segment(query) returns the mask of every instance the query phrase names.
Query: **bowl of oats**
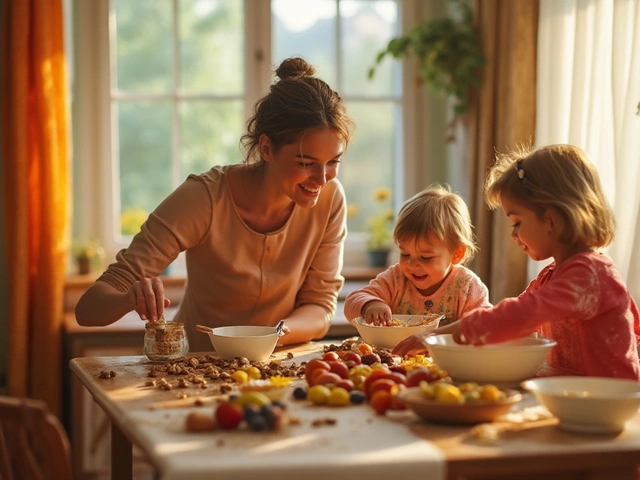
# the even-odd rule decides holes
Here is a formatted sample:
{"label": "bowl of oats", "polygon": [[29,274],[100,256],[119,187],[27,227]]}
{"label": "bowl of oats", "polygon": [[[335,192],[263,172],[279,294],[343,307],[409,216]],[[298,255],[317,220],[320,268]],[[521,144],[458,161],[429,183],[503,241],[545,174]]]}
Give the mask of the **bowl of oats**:
{"label": "bowl of oats", "polygon": [[391,349],[404,339],[414,334],[431,332],[437,328],[444,316],[439,314],[407,315],[394,314],[392,317],[392,326],[378,326],[367,323],[364,317],[359,317],[354,320],[355,325],[362,339],[367,343],[374,346]]}

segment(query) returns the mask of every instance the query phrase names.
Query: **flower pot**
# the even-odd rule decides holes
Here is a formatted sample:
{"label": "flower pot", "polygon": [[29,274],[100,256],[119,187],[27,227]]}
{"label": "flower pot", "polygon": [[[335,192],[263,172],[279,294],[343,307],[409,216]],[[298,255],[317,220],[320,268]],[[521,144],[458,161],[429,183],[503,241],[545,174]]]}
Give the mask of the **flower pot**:
{"label": "flower pot", "polygon": [[91,270],[91,260],[87,257],[77,257],[78,274],[82,275],[89,274]]}
{"label": "flower pot", "polygon": [[367,255],[369,266],[374,267],[385,267],[387,264],[387,260],[389,252],[388,248],[383,250],[368,250]]}

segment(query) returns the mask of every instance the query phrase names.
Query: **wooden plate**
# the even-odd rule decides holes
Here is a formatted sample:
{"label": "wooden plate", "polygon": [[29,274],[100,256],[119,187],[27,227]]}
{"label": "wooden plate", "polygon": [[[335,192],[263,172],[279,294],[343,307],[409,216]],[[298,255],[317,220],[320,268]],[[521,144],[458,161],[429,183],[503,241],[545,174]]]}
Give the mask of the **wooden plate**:
{"label": "wooden plate", "polygon": [[398,396],[410,409],[423,419],[432,423],[456,425],[470,425],[493,421],[498,417],[508,412],[514,404],[522,400],[522,395],[514,390],[505,390],[506,398],[498,401],[480,401],[468,404],[452,404],[439,402],[425,398],[423,393],[419,387],[412,387],[401,391]]}

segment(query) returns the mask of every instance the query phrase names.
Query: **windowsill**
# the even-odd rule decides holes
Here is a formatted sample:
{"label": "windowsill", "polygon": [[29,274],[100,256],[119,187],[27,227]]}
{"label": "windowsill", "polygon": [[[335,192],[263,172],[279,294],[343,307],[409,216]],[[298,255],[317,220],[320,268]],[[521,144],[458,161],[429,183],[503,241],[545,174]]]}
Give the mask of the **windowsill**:
{"label": "windowsill", "polygon": [[[357,281],[368,281],[374,278],[380,273],[386,269],[386,267],[344,267],[342,273],[346,282]],[[84,290],[93,284],[100,274],[91,273],[83,275],[75,274],[67,275],[65,282],[65,289],[80,289]],[[169,275],[167,276],[162,276],[163,283],[166,287],[175,288],[179,288],[183,287],[187,277],[180,275]]]}

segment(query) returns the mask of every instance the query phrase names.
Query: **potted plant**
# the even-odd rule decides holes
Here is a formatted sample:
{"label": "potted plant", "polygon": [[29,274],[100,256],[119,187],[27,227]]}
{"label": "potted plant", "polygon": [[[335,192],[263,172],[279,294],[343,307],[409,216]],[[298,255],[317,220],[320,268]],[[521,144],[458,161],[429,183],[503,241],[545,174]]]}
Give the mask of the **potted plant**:
{"label": "potted plant", "polygon": [[448,0],[452,7],[451,14],[445,17],[426,21],[416,25],[408,31],[406,35],[397,37],[390,40],[385,50],[380,52],[368,73],[369,78],[373,77],[376,66],[380,64],[387,55],[396,59],[403,58],[415,58],[418,62],[422,81],[435,92],[450,97],[453,101],[453,120],[449,126],[453,127],[460,114],[465,113],[468,109],[471,93],[481,85],[483,68],[486,62],[480,37],[473,23],[471,6],[464,0]]}
{"label": "potted plant", "polygon": [[393,210],[389,204],[391,197],[391,189],[384,187],[374,190],[374,198],[376,203],[380,204],[379,211],[367,218],[366,225],[367,230],[366,245],[366,250],[369,263],[370,266],[379,267],[387,266],[387,258],[392,245],[392,232],[394,216]]}
{"label": "potted plant", "polygon": [[77,266],[78,274],[83,275],[88,274],[92,271],[100,268],[105,256],[105,250],[99,243],[94,240],[92,240],[85,242],[76,242],[73,247],[73,253]]}

